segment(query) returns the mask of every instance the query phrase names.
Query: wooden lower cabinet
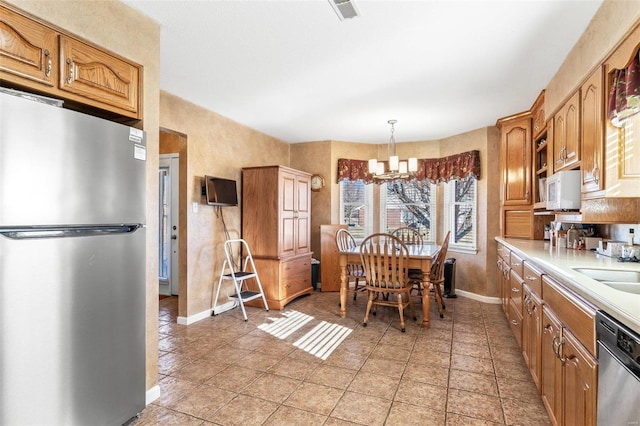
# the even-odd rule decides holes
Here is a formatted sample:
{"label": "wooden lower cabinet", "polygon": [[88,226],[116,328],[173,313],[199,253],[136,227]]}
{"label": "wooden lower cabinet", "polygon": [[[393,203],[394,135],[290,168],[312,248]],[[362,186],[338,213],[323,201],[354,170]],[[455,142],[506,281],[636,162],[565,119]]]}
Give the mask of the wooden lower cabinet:
{"label": "wooden lower cabinet", "polygon": [[595,308],[574,294],[547,274],[531,264],[527,258],[499,243],[497,265],[501,299],[509,325],[519,345],[534,382],[540,392],[543,402],[553,424],[562,426],[581,425],[596,425],[597,381],[598,364],[596,359]]}
{"label": "wooden lower cabinet", "polygon": [[561,356],[564,361],[562,368],[563,389],[563,412],[561,425],[596,425],[597,415],[596,407],[597,395],[597,362],[571,333],[567,329],[563,329],[563,337],[561,351]]}
{"label": "wooden lower cabinet", "polygon": [[524,358],[536,386],[540,391],[541,387],[541,352],[542,330],[542,302],[536,294],[525,284],[523,286],[523,309],[522,332],[522,350]]}
{"label": "wooden lower cabinet", "polygon": [[[553,423],[557,425],[596,425],[597,378],[597,361],[590,352],[565,325],[563,319],[558,317],[551,307],[543,304],[542,311],[542,337],[541,362],[542,398]],[[566,304],[571,306],[571,302],[567,300]]]}
{"label": "wooden lower cabinet", "polygon": [[543,305],[542,314],[541,364],[541,394],[543,402],[553,424],[560,425],[559,421],[562,417],[561,386],[562,388],[562,366],[556,354],[556,349],[557,343],[561,337],[562,328],[558,319],[547,309]]}
{"label": "wooden lower cabinet", "polygon": [[[310,294],[313,290],[311,283],[310,264],[311,266],[311,253],[304,255],[286,258],[287,259],[263,259],[253,258],[264,290],[266,299],[270,309],[282,310],[287,303],[300,296]],[[247,304],[251,306],[262,306],[262,301],[258,299]]]}

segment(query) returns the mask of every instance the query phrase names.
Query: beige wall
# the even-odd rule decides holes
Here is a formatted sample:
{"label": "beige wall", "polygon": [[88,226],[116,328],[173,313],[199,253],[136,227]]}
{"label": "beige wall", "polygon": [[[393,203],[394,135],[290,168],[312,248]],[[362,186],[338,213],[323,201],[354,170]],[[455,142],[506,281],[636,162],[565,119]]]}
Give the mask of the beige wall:
{"label": "beige wall", "polygon": [[556,111],[598,64],[602,62],[610,52],[637,23],[640,18],[640,1],[616,0],[605,0],[586,30],[572,49],[559,69],[547,86],[545,96],[545,112],[548,117]]}
{"label": "beige wall", "polygon": [[[456,289],[467,291],[481,296],[498,297],[495,262],[496,258],[496,244],[494,238],[499,232],[500,203],[499,198],[499,181],[500,135],[498,129],[494,127],[487,127],[444,139],[440,141],[440,153],[442,157],[470,150],[479,150],[481,161],[481,178],[477,183],[477,255],[452,252],[447,256],[456,258]],[[438,205],[442,208],[442,197]]]}
{"label": "beige wall", "polygon": [[331,214],[331,190],[332,186],[331,165],[331,148],[332,144],[329,140],[323,142],[319,142],[292,144],[290,149],[291,157],[291,162],[290,167],[300,170],[306,171],[313,174],[319,174],[323,176],[325,180],[325,187],[319,191],[311,193],[311,206],[312,210],[311,221],[311,249],[313,253],[313,257],[320,260],[320,225],[331,222],[327,221]]}
{"label": "beige wall", "polygon": [[147,390],[157,385],[158,361],[158,290],[157,267],[157,180],[158,158],[159,100],[160,28],[156,23],[116,0],[98,0],[94,1],[72,0],[9,0],[8,2],[44,20],[142,65],[144,69],[143,78],[143,117],[144,129],[147,133],[147,238],[146,285],[147,289],[146,318],[146,347],[147,359],[146,378]]}
{"label": "beige wall", "polygon": [[[478,254],[466,254],[451,252],[448,257],[455,257],[457,261],[457,288],[483,296],[498,297],[495,275],[495,243],[494,236],[499,234],[499,192],[490,188],[499,188],[499,172],[500,138],[499,131],[494,127],[487,127],[436,141],[405,142],[397,144],[397,154],[401,157],[436,158],[472,150],[479,150],[481,157],[481,179],[478,184]],[[322,191],[312,193],[312,249],[316,258],[320,259],[320,224],[339,223],[339,201],[340,193],[337,181],[337,158],[348,158],[364,160],[371,158],[387,158],[387,144],[378,145],[361,143],[330,141],[295,144],[291,145],[291,167],[323,175],[327,181],[326,186]],[[443,237],[442,227],[439,226],[438,241]],[[442,209],[442,195],[438,191],[439,203]],[[378,185],[374,189],[374,198],[378,194]]]}
{"label": "beige wall", "polygon": [[[289,145],[165,92],[160,93],[160,126],[164,129],[182,134],[186,139],[187,170],[180,184],[180,192],[186,196],[180,206],[180,218],[186,218],[179,227],[186,234],[185,247],[186,259],[179,259],[180,267],[187,269],[179,274],[187,278],[179,282],[179,316],[185,318],[192,317],[211,309],[213,287],[217,283],[224,257],[223,244],[226,238],[224,224],[230,237],[237,238],[241,236],[241,206],[221,208],[220,215],[214,207],[206,205],[201,195],[202,177],[208,175],[237,180],[238,196],[241,204],[241,167],[268,165],[289,165]],[[221,303],[227,302],[226,294],[231,294],[231,286],[225,286],[221,293]],[[194,202],[198,205],[196,213],[193,208]]]}

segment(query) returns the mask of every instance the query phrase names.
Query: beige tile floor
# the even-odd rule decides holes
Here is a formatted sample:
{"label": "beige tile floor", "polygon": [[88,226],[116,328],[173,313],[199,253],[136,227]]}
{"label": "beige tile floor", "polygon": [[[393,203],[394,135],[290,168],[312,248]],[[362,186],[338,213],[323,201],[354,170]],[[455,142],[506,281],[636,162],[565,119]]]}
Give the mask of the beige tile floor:
{"label": "beige tile floor", "polygon": [[[363,294],[356,302],[349,301],[347,318],[339,318],[338,293],[314,293],[291,302],[283,311],[248,308],[249,321],[244,323],[239,307],[188,326],[176,325],[177,297],[160,300],[159,370],[160,398],[145,408],[136,425],[496,425],[546,425],[550,422],[500,306],[482,303],[465,298],[448,299],[444,319],[439,318],[432,302],[431,329],[421,329],[421,306],[416,298],[417,323],[407,317],[407,333],[401,333],[397,310],[380,306],[377,316],[371,316],[368,327],[361,326],[366,300]],[[335,324],[339,331],[350,332],[325,360],[295,345],[316,326]],[[306,319],[288,329],[284,323],[296,317]],[[274,328],[283,331],[288,330],[288,336],[276,337]]]}

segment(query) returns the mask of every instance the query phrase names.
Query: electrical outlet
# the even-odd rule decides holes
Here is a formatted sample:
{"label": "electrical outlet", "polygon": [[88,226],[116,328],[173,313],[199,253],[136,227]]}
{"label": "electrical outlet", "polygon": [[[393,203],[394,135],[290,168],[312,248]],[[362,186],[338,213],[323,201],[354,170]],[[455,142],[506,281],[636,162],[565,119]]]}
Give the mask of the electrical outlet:
{"label": "electrical outlet", "polygon": [[198,204],[197,202],[193,202],[192,205],[192,209],[194,213],[197,213],[198,211]]}

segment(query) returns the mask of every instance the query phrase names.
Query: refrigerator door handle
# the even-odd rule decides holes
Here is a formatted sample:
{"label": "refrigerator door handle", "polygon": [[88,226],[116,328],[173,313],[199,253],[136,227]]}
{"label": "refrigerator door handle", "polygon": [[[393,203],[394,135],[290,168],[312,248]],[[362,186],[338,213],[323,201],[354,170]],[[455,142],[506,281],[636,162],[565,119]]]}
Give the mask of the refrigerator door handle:
{"label": "refrigerator door handle", "polygon": [[117,234],[127,234],[132,233],[145,226],[142,224],[111,224],[109,225],[90,225],[30,226],[0,227],[0,234],[4,237],[16,240],[54,238],[84,237],[89,236],[101,236]]}

